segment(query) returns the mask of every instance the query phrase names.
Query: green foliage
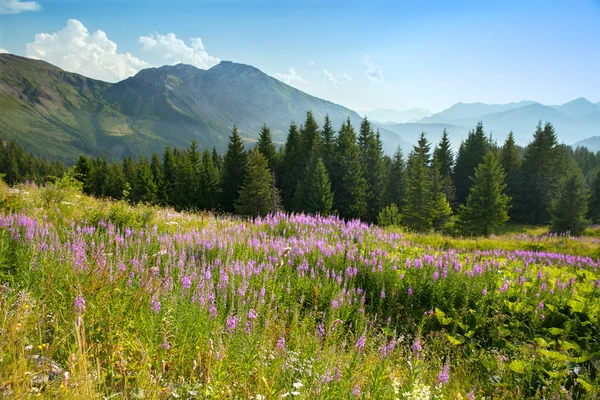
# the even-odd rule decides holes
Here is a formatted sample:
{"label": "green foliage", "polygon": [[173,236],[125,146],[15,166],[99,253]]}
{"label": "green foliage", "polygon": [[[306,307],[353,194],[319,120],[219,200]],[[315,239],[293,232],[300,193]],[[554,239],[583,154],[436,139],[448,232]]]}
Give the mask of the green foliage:
{"label": "green foliage", "polygon": [[405,204],[406,175],[405,174],[405,165],[401,148],[399,146],[395,152],[387,172],[387,186],[386,190],[387,204],[396,204],[401,209]]}
{"label": "green foliage", "polygon": [[300,135],[296,126],[293,122],[289,128],[287,139],[285,145],[283,159],[280,169],[278,184],[282,194],[283,207],[287,210],[293,209],[294,203],[294,194],[299,182],[302,177],[303,169],[302,171],[303,161],[301,155]]}
{"label": "green foliage", "polygon": [[236,126],[233,127],[227,151],[224,157],[220,183],[221,185],[221,206],[224,211],[233,213],[235,204],[239,196],[242,186],[246,179],[246,175],[248,172],[248,156]]}
{"label": "green foliage", "polygon": [[378,225],[386,227],[389,226],[400,226],[401,222],[401,215],[399,210],[396,204],[394,202],[388,206],[384,207],[379,213],[377,219]]}
{"label": "green foliage", "polygon": [[383,150],[379,133],[376,135],[371,124],[365,116],[361,123],[358,143],[360,150],[360,159],[364,178],[367,184],[367,191],[366,195],[367,209],[363,219],[374,222],[375,221],[385,198],[385,180],[386,176],[384,167]]}
{"label": "green foliage", "polygon": [[583,233],[589,222],[586,218],[590,193],[582,174],[579,170],[573,170],[567,176],[560,185],[550,206],[551,224],[551,231],[559,233],[569,233],[573,235],[579,235]]}
{"label": "green foliage", "polygon": [[591,183],[591,194],[589,208],[591,220],[595,223],[600,224],[600,165],[596,170],[592,178]]}
{"label": "green foliage", "polygon": [[278,156],[276,148],[270,130],[265,123],[261,128],[256,146],[256,149],[264,156],[268,163],[269,167],[271,171],[275,171],[278,166]]}
{"label": "green foliage", "polygon": [[260,152],[253,152],[250,157],[248,169],[243,185],[240,191],[239,197],[236,201],[236,212],[241,215],[256,217],[259,216],[264,216],[277,210],[279,202],[278,190],[274,189],[273,175],[268,166],[268,162]]}
{"label": "green foliage", "polygon": [[434,159],[438,159],[439,170],[440,176],[444,179],[452,174],[454,163],[454,156],[452,151],[448,133],[444,128],[441,140],[434,150]]}
{"label": "green foliage", "polygon": [[155,182],[154,181],[150,164],[145,157],[141,156],[136,170],[132,194],[132,200],[135,202],[154,203],[157,197],[158,190]]}
{"label": "green foliage", "polygon": [[504,172],[494,153],[490,152],[485,155],[482,163],[477,168],[466,204],[460,208],[459,213],[460,223],[462,232],[471,235],[479,235],[488,236],[498,227],[505,223],[508,219],[508,213],[510,198],[504,192],[506,186]]}
{"label": "green foliage", "polygon": [[295,193],[295,204],[298,211],[326,216],[332,212],[334,195],[331,191],[330,180],[323,162],[321,158],[312,160],[307,167],[303,180],[298,183],[298,187]]}
{"label": "green foliage", "polygon": [[484,155],[491,150],[491,145],[489,140],[486,136],[483,128],[483,124],[479,122],[474,130],[469,133],[466,139],[462,142],[458,152],[453,177],[456,190],[456,197],[458,202],[462,204],[466,201],[472,182],[471,178],[477,167],[483,160]]}

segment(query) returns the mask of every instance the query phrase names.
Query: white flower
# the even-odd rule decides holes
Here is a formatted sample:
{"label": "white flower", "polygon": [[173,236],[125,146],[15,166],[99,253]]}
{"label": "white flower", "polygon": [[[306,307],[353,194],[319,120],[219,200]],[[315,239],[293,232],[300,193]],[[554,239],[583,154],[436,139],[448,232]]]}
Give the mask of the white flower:
{"label": "white flower", "polygon": [[303,387],[303,385],[301,381],[297,381],[299,382],[295,382],[293,385],[294,388],[297,389],[301,389],[299,388]]}

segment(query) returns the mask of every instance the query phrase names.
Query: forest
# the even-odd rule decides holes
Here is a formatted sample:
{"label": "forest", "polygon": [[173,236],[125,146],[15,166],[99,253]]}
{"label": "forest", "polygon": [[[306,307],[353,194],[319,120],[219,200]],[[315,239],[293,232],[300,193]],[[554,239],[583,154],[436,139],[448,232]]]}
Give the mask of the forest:
{"label": "forest", "polygon": [[254,145],[245,143],[235,126],[232,131],[226,153],[220,154],[214,149],[199,149],[194,140],[187,150],[167,147],[162,155],[154,153],[150,159],[126,157],[122,160],[81,156],[71,169],[58,162],[44,160],[28,154],[13,142],[5,143],[0,156],[0,171],[9,185],[29,180],[43,183],[68,173],[81,182],[85,194],[118,200],[125,199],[134,204],[145,203],[173,207],[178,210],[207,210],[253,217],[266,215],[278,211],[339,216],[346,220],[358,218],[368,223],[403,226],[417,232],[431,231],[472,236],[489,235],[506,222],[531,225],[550,225],[552,232],[579,235],[591,224],[600,222],[600,153],[595,154],[582,147],[575,149],[559,143],[552,124],[540,122],[534,130],[530,143],[524,148],[516,145],[512,131],[500,146],[480,122],[464,139],[456,152],[451,148],[449,132],[444,131],[441,140],[434,146],[423,131],[417,145],[410,149],[398,148],[392,157],[385,154],[379,134],[366,117],[356,132],[349,119],[336,131],[327,116],[320,127],[309,110],[303,125],[290,124],[286,142],[279,145],[274,142],[269,128],[264,124]]}

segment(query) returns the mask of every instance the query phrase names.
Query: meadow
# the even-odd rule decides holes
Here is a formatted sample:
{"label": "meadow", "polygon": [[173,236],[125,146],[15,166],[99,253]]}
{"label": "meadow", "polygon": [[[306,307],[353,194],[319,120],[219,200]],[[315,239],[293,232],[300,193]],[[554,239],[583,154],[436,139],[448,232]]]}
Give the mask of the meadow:
{"label": "meadow", "polygon": [[86,196],[67,177],[53,185],[0,187],[0,375],[0,398],[128,398],[370,399],[595,398],[600,391],[600,273],[600,228],[590,229],[581,237],[550,235],[545,228],[514,227],[485,239],[468,239],[432,234],[418,234],[330,217],[277,214],[252,220],[102,200]]}

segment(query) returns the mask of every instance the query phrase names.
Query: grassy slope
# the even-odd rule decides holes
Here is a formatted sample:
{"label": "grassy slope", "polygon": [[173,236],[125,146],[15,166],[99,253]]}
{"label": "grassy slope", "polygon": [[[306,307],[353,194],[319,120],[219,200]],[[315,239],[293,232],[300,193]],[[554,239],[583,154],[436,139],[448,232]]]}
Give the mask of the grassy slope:
{"label": "grassy slope", "polygon": [[[401,394],[427,390],[447,398],[483,397],[520,398],[564,396],[587,397],[598,391],[597,362],[600,350],[594,340],[599,330],[600,304],[597,271],[596,238],[547,238],[542,252],[531,251],[531,237],[512,233],[478,242],[463,240],[440,243],[438,236],[408,235],[393,229],[383,230],[361,224],[301,216],[269,218],[255,223],[233,218],[177,213],[170,210],[96,200],[64,188],[21,186],[18,191],[0,187],[0,197],[6,200],[0,214],[0,276],[11,288],[0,292],[0,395],[21,397],[33,391],[31,373],[39,371],[29,357],[37,353],[55,360],[71,374],[67,383],[62,375],[46,386],[44,395],[65,398],[92,398],[97,394],[136,398],[163,398],[175,393],[184,398],[277,398],[293,392],[300,398],[353,398],[359,393],[366,398],[396,398]],[[448,363],[449,381],[441,383],[443,364]],[[85,309],[74,300],[78,295],[85,300]]]}

